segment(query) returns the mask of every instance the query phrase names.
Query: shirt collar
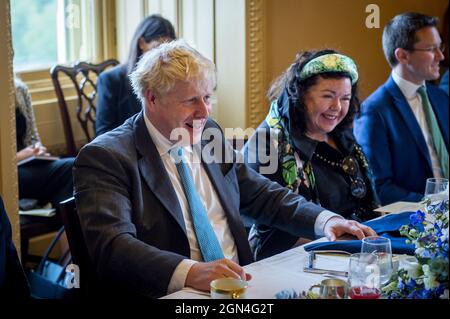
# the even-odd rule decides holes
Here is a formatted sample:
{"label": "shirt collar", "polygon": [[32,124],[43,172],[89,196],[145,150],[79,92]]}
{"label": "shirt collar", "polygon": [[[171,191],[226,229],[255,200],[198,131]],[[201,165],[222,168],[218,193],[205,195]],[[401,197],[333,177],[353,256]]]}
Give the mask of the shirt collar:
{"label": "shirt collar", "polygon": [[[151,122],[148,118],[144,111],[144,120],[148,131],[157,149],[160,156],[162,156],[168,153],[171,149],[175,147],[176,145],[164,136],[159,131]],[[188,152],[192,152],[192,148],[190,145],[188,146],[183,147],[184,150]]]}
{"label": "shirt collar", "polygon": [[420,87],[424,85],[424,82],[420,85],[418,85],[407,80],[406,80],[396,73],[395,69],[393,69],[392,72],[392,76],[394,81],[398,86],[403,94],[407,100],[411,100],[417,96],[417,91]]}

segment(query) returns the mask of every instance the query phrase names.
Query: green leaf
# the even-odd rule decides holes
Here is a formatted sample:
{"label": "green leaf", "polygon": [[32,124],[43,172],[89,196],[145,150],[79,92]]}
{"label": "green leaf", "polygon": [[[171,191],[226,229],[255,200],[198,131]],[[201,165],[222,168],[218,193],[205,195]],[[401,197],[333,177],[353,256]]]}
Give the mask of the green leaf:
{"label": "green leaf", "polygon": [[297,169],[296,165],[295,160],[290,160],[288,161],[283,163],[282,166],[282,173],[283,179],[288,185],[292,185],[295,181],[297,178]]}

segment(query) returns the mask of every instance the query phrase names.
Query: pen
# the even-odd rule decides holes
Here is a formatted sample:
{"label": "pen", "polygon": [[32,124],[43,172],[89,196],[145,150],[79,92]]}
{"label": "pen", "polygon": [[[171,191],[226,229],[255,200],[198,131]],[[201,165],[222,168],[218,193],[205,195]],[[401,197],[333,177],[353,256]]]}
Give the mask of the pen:
{"label": "pen", "polygon": [[333,275],[346,277],[348,276],[348,272],[346,271],[340,271],[324,269],[314,268],[304,267],[303,271],[308,273],[323,274],[328,274]]}

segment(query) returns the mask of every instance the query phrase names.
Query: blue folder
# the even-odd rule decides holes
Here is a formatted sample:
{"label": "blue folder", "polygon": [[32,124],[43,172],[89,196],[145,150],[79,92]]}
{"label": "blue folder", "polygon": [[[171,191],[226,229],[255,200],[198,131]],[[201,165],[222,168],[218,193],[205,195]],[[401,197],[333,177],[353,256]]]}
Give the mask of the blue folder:
{"label": "blue folder", "polygon": [[[389,238],[391,241],[392,249],[392,253],[397,254],[405,254],[414,255],[415,247],[413,244],[406,244],[406,238],[400,235],[399,230],[401,226],[410,224],[410,215],[415,212],[404,212],[404,213],[388,215],[382,218],[365,222],[364,224],[371,227],[378,235]],[[325,242],[308,244],[304,246],[305,251],[316,250],[341,250],[353,253],[361,252],[361,240],[342,240],[344,241]]]}

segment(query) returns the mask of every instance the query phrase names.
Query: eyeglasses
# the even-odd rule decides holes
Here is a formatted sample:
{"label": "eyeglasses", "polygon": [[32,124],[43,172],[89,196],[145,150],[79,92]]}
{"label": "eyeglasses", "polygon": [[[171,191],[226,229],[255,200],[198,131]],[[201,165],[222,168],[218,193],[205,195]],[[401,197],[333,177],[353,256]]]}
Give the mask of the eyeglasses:
{"label": "eyeglasses", "polygon": [[352,156],[346,156],[343,160],[341,166],[344,172],[350,176],[351,182],[350,189],[353,196],[360,199],[364,197],[367,191],[365,183],[363,179],[357,176],[358,174],[358,163],[356,159]]}
{"label": "eyeglasses", "polygon": [[444,43],[439,44],[441,45],[437,45],[426,48],[412,48],[407,50],[410,51],[418,51],[434,53],[435,52],[438,50],[442,53],[444,52],[446,47]]}

